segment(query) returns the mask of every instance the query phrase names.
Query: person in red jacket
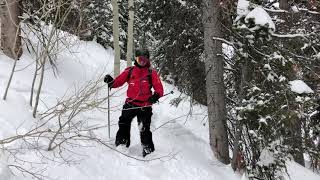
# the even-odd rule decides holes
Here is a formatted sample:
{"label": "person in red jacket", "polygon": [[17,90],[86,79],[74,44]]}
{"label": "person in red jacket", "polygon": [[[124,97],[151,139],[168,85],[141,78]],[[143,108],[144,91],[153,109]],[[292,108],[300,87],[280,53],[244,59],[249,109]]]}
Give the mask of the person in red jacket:
{"label": "person in red jacket", "polygon": [[[104,82],[108,83],[109,88],[117,88],[121,86],[127,82],[128,84],[127,94],[127,98],[123,107],[122,113],[119,119],[118,126],[119,124],[119,129],[116,135],[115,146],[124,145],[129,148],[130,144],[130,132],[132,119],[137,116],[140,132],[140,136],[141,142],[143,149],[143,156],[149,154],[155,150],[152,138],[152,133],[150,130],[151,119],[152,113],[152,104],[156,103],[159,98],[163,96],[163,87],[159,77],[156,71],[152,69],[150,63],[148,50],[136,50],[136,58],[133,67],[129,67],[124,70],[119,76],[114,79],[109,75],[105,75]],[[154,91],[152,94],[152,88],[153,87]]]}

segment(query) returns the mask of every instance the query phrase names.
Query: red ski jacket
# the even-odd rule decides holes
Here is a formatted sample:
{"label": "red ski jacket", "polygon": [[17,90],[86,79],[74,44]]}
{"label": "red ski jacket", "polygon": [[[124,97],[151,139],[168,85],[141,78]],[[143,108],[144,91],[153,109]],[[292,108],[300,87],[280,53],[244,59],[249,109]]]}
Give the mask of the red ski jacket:
{"label": "red ski jacket", "polygon": [[[128,76],[129,72],[132,67],[129,67],[124,70],[118,77],[116,77],[113,83],[112,88],[117,88],[121,86],[126,82],[128,83],[127,96],[126,102],[130,102],[135,105],[140,106],[148,106],[152,104],[147,100],[152,96],[152,92],[150,88],[150,84],[148,76],[149,74],[149,69],[150,65],[144,67],[140,67],[134,66],[131,73],[131,74],[128,80]],[[152,86],[154,90],[154,93],[158,93],[160,97],[162,97],[164,92],[162,84],[159,77],[157,73],[153,68],[152,70],[151,76],[152,82]]]}

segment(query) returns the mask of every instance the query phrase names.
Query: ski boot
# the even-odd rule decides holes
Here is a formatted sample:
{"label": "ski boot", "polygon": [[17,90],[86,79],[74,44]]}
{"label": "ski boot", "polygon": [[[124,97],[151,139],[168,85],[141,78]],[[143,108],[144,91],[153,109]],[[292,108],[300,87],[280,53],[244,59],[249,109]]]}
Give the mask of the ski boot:
{"label": "ski boot", "polygon": [[116,139],[115,143],[116,147],[120,145],[124,145],[128,148],[130,145],[130,140],[126,139]]}
{"label": "ski boot", "polygon": [[154,150],[154,148],[148,147],[144,147],[143,149],[142,156],[144,157],[153,152]]}

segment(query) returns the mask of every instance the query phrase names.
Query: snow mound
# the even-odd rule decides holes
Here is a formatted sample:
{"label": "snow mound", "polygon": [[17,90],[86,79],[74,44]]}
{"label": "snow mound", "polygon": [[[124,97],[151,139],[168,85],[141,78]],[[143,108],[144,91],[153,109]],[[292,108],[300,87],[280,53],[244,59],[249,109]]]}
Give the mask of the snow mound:
{"label": "snow mound", "polygon": [[291,90],[292,91],[299,94],[308,93],[314,93],[314,92],[306,83],[301,80],[293,80],[295,81],[291,81],[289,82]]}
{"label": "snow mound", "polygon": [[260,6],[258,6],[249,13],[247,15],[245,19],[245,22],[248,23],[250,19],[253,19],[256,25],[262,26],[263,27],[267,27],[273,31],[275,31],[275,25],[268,13]]}
{"label": "snow mound", "polygon": [[276,161],[275,160],[275,159],[272,152],[271,151],[267,149],[263,149],[260,155],[259,162],[256,164],[259,164],[261,166],[268,166]]}
{"label": "snow mound", "polygon": [[250,8],[250,2],[246,0],[240,0],[238,1],[237,10],[237,14],[239,17],[243,17],[247,15],[250,11],[249,6]]}
{"label": "snow mound", "polygon": [[301,179],[310,180],[319,180],[320,178],[320,176],[308,169],[293,161],[289,161],[287,163],[288,175],[289,173],[290,177],[285,177],[285,180],[303,180]]}

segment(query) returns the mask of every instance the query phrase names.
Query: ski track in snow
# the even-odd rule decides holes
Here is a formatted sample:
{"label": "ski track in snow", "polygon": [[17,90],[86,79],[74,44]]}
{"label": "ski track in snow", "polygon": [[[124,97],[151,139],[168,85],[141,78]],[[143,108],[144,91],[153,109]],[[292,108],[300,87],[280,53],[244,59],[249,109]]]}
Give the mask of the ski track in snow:
{"label": "ski track in snow", "polygon": [[[139,161],[125,156],[109,148],[97,143],[79,142],[83,146],[72,149],[78,153],[70,157],[73,163],[67,164],[48,161],[38,156],[32,151],[26,151],[19,157],[36,162],[45,162],[45,166],[41,164],[33,166],[39,169],[46,167],[45,175],[60,180],[126,180],[130,179],[147,180],[240,180],[240,176],[232,172],[231,166],[226,166],[214,159],[208,140],[208,124],[203,125],[206,114],[206,108],[195,105],[192,112],[193,116],[188,116],[190,105],[188,101],[183,101],[179,107],[170,106],[169,101],[180,95],[172,85],[164,84],[166,93],[174,90],[176,94],[160,99],[161,103],[153,106],[153,115],[151,127],[156,151],[145,157],[145,160],[156,159],[148,162]],[[85,84],[88,80],[95,79],[103,74],[112,73],[113,65],[113,54],[112,50],[106,50],[96,43],[92,42],[81,42],[72,48],[73,55],[66,51],[58,56],[58,73],[56,78],[49,66],[46,71],[43,88],[40,98],[48,105],[54,105],[57,98],[62,97],[66,91]],[[14,75],[7,101],[0,101],[0,139],[14,135],[18,127],[18,132],[24,132],[29,129],[35,121],[32,117],[32,108],[28,105],[34,66],[27,66],[33,61],[25,49],[23,56],[17,65],[17,69],[26,68],[22,71],[18,71]],[[113,148],[115,135],[118,128],[117,124],[125,98],[126,87],[118,91],[112,89],[111,94],[115,93],[111,100],[111,139],[108,138],[107,127],[93,132],[95,136],[101,139],[108,145]],[[132,121],[131,136],[131,146],[127,149],[116,148],[123,153],[142,160],[142,149],[140,143],[139,131],[136,118]],[[3,94],[13,61],[0,54],[0,93]],[[85,113],[78,118],[84,119],[89,125],[107,125],[107,114],[93,109],[90,113]],[[0,170],[0,180],[4,177],[9,180],[20,180],[31,179],[31,177],[15,176],[11,175],[2,163]],[[46,110],[45,106],[41,101],[39,110]],[[43,151],[42,153],[48,156],[52,156],[52,152]],[[126,62],[122,62],[121,67],[124,70]],[[43,146],[47,146],[46,142],[41,142]],[[106,97],[107,86],[104,93]],[[70,155],[67,151],[63,153]]]}

